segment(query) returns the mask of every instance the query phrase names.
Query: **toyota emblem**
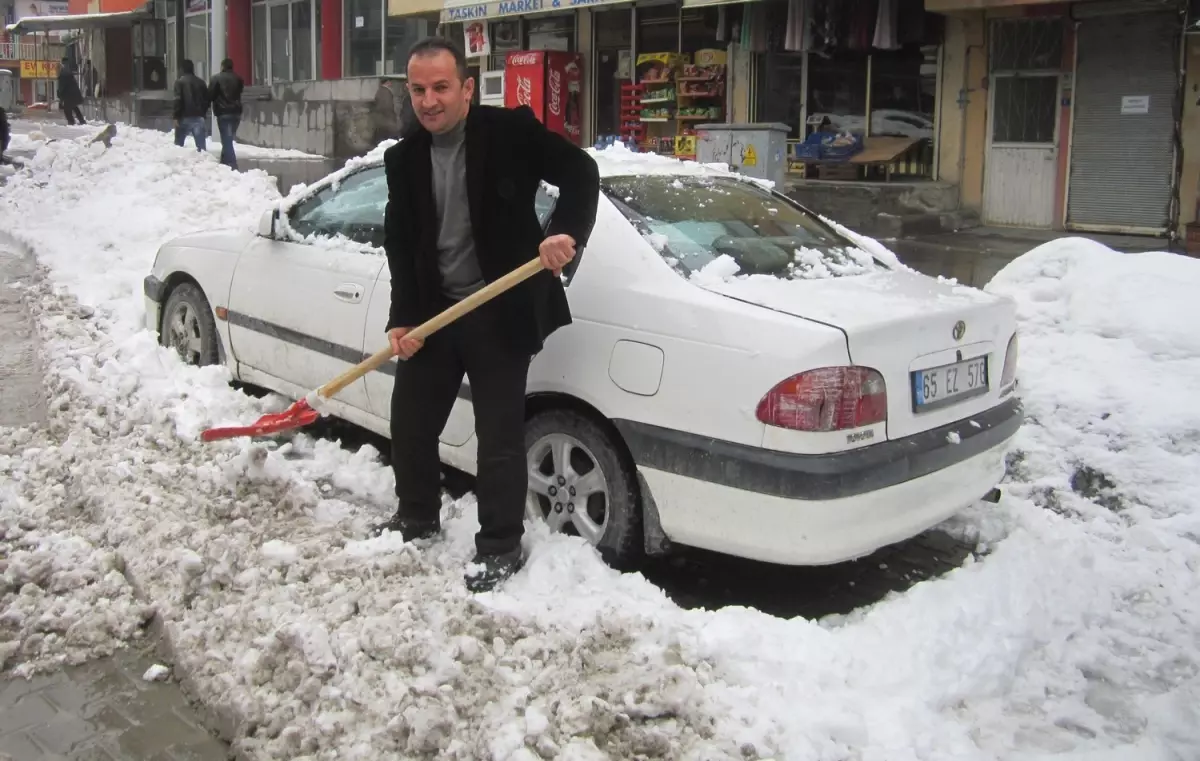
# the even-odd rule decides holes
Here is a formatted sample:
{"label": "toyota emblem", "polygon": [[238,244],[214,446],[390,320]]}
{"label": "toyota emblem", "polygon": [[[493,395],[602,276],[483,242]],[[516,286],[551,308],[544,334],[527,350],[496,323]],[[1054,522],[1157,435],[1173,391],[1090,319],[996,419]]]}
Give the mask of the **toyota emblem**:
{"label": "toyota emblem", "polygon": [[966,331],[966,323],[960,320],[956,322],[953,328],[952,333],[954,340],[959,341],[963,339]]}

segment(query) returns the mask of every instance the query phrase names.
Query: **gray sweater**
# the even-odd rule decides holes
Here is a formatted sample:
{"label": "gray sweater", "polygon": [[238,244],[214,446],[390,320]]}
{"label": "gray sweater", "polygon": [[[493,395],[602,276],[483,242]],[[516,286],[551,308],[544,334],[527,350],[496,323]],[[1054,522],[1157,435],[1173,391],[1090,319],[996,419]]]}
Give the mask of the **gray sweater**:
{"label": "gray sweater", "polygon": [[466,181],[465,120],[449,132],[432,136],[431,154],[433,189],[439,224],[438,241],[438,262],[444,294],[457,302],[484,286],[484,280],[478,263],[471,225]]}

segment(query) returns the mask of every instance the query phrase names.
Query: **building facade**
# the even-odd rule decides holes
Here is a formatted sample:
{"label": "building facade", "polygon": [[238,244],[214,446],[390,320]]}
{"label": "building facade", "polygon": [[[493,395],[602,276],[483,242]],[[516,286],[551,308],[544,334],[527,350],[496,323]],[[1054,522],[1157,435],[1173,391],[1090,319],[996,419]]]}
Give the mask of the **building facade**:
{"label": "building facade", "polygon": [[946,15],[938,141],[939,178],[958,185],[962,205],[977,210],[984,224],[1178,237],[1196,217],[1196,187],[1200,174],[1200,146],[1194,61],[1200,53],[1198,39],[1191,36],[1188,3],[1176,0],[1097,0],[1069,3],[1046,3],[1027,0],[926,0],[927,9]]}

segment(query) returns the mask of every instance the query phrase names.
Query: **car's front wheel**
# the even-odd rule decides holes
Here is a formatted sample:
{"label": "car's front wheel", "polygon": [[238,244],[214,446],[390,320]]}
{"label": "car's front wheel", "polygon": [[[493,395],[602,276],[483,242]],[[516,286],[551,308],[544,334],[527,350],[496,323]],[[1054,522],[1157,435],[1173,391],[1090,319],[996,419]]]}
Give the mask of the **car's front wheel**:
{"label": "car's front wheel", "polygon": [[197,366],[205,366],[219,363],[218,337],[211,307],[200,289],[192,283],[182,283],[172,290],[164,306],[159,342],[164,346],[174,349],[185,363]]}
{"label": "car's front wheel", "polygon": [[625,464],[618,442],[590,418],[571,410],[556,409],[535,414],[526,426],[527,464],[530,488],[527,499],[527,513],[530,519],[544,521],[554,530],[580,536],[596,548],[605,561],[615,566],[632,566],[643,554],[642,524],[636,480],[631,468]]}

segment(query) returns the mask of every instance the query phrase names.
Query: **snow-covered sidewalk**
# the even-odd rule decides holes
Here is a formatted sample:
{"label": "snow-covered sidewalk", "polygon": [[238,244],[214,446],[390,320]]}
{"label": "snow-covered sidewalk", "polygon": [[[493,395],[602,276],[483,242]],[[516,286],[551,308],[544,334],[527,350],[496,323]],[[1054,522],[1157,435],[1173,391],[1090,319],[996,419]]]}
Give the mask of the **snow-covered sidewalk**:
{"label": "snow-covered sidewalk", "polygon": [[[1012,457],[1014,479],[1000,505],[970,509],[953,529],[978,535],[988,552],[958,570],[840,619],[784,620],[746,609],[682,611],[640,576],[611,571],[580,541],[531,528],[528,569],[499,592],[472,597],[460,584],[475,525],[472,498],[446,505],[449,542],[422,553],[388,538],[364,540],[366,524],[391,508],[391,475],[368,448],[353,453],[303,435],[276,446],[245,441],[199,444],[196,434],[213,420],[252,419],[281,400],[253,400],[228,388],[222,368],[188,369],[142,329],[141,283],[160,243],[177,234],[212,226],[253,227],[262,208],[279,196],[263,172],[236,174],[159,134],[124,128],[108,151],[73,140],[47,145],[0,193],[0,226],[32,248],[52,278],[34,294],[47,348],[51,423],[46,434],[0,431],[0,504],[34,536],[57,537],[80,554],[64,562],[95,570],[32,602],[9,595],[0,604],[0,641],[15,630],[26,669],[121,640],[143,613],[120,579],[101,573],[117,562],[157,608],[198,697],[237,724],[241,751],[252,758],[373,759],[395,755],[463,759],[777,759],[882,761],[1003,759],[1180,760],[1200,756],[1200,597],[1194,580],[1200,564],[1200,406],[1190,392],[1200,386],[1199,262],[1167,254],[1123,255],[1075,238],[1048,244],[1013,263],[989,286],[1020,304],[1023,393],[1030,418]],[[52,620],[75,635],[34,649],[26,641]],[[100,622],[84,616],[98,606],[110,612]],[[112,597],[95,592],[111,578]]]}

